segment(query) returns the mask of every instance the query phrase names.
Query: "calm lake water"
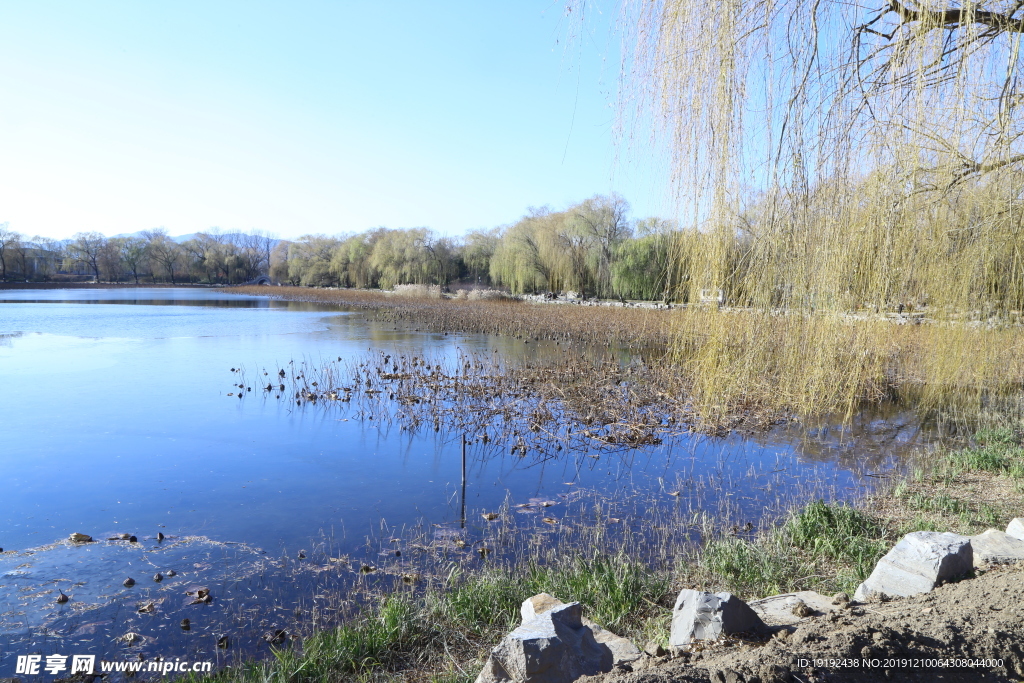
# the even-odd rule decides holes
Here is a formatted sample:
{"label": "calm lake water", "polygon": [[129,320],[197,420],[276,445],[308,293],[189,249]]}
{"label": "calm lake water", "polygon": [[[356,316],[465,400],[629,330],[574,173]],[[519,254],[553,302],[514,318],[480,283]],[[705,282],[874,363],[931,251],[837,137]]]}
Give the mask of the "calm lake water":
{"label": "calm lake water", "polygon": [[[375,321],[366,314],[199,289],[0,290],[0,466],[4,475],[0,514],[0,569],[11,586],[25,552],[81,532],[99,539],[130,532],[149,544],[159,531],[172,539],[201,536],[213,543],[243,544],[247,552],[290,557],[329,538],[334,552],[357,554],[367,548],[366,539],[400,533],[402,527],[456,524],[460,514],[461,454],[457,435],[412,436],[336,410],[265,399],[259,391],[235,399],[236,368],[245,367],[250,376],[295,361],[361,357],[371,351],[451,358],[465,352],[497,353],[508,358],[545,353],[543,343],[526,348],[510,339],[480,335],[441,335]],[[670,444],[592,457],[580,452],[539,463],[508,456],[507,446],[470,447],[466,501],[472,526],[484,525],[479,512],[540,498],[561,503],[560,518],[574,514],[567,502],[585,494],[599,495],[625,518],[643,516],[651,507],[685,505],[728,510],[737,522],[756,521],[796,493],[848,497],[896,463],[897,451],[919,437],[913,423],[864,420],[857,441],[843,442],[828,432],[801,438],[783,430],[753,438],[685,438]],[[65,573],[52,578],[73,580],[60,562],[89,565],[89,556],[38,566],[33,585],[43,585],[46,571]],[[5,622],[29,644],[38,623],[25,616]],[[80,592],[89,581],[114,585],[115,573],[81,569]],[[10,603],[15,593],[0,591],[0,614],[26,610]],[[0,660],[0,677],[7,674],[7,652]],[[81,627],[62,636],[73,641]]]}

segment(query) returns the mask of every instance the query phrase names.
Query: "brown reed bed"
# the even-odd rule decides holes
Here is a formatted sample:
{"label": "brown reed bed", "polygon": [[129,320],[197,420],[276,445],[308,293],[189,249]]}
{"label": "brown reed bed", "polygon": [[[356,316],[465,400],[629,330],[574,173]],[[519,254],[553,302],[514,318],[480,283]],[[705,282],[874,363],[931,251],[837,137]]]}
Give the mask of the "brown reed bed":
{"label": "brown reed bed", "polygon": [[648,349],[665,351],[670,341],[672,310],[645,308],[535,305],[516,299],[449,299],[445,298],[396,296],[384,292],[353,289],[321,289],[294,287],[263,287],[254,286],[226,289],[232,293],[265,296],[283,300],[313,302],[372,312],[379,321],[414,322],[436,332],[466,332],[509,336],[527,342],[546,340],[570,344],[611,346],[636,350]]}
{"label": "brown reed bed", "polygon": [[251,287],[229,291],[330,304],[353,310],[363,310],[384,321],[417,325],[436,332],[463,332],[506,335],[527,343],[551,339],[566,353],[592,354],[594,350],[626,350],[643,362],[642,373],[655,395],[657,387],[671,398],[664,402],[665,415],[712,433],[745,425],[767,425],[782,419],[805,419],[833,415],[849,420],[864,407],[892,403],[972,429],[984,424],[1015,419],[1024,413],[1024,326],[1008,320],[969,321],[902,316],[771,311],[696,306],[667,309],[539,304],[514,300],[480,301],[401,297],[370,291]]}
{"label": "brown reed bed", "polygon": [[[634,358],[630,363],[603,355],[583,355],[570,350],[556,350],[535,361],[510,362],[491,354],[463,354],[456,360],[374,352],[354,360],[289,362],[285,368],[257,373],[260,393],[301,405],[350,406],[359,418],[398,424],[401,430],[416,433],[432,430],[502,444],[520,457],[553,458],[560,450],[626,449],[659,444],[666,439],[693,432],[723,435],[737,428],[764,429],[775,423],[779,416],[749,407],[715,423],[705,422],[688,401],[689,387],[672,368]],[[237,368],[238,387],[248,389],[243,368]]]}

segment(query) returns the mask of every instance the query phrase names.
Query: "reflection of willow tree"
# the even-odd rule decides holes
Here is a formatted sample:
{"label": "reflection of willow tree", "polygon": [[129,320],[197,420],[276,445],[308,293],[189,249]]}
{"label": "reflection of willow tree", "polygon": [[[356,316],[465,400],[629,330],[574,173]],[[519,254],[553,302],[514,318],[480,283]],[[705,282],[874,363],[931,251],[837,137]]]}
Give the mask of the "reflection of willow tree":
{"label": "reflection of willow tree", "polygon": [[684,236],[674,242],[670,259],[677,267],[681,299],[693,301],[700,290],[722,291],[731,310],[686,312],[693,325],[680,324],[679,352],[695,373],[694,401],[716,412],[763,398],[802,410],[855,408],[862,399],[897,394],[934,407],[965,399],[977,408],[994,389],[1021,385],[1024,369],[1011,350],[1022,342],[1012,332],[985,332],[960,324],[923,325],[910,334],[871,317],[880,312],[923,310],[930,319],[981,319],[993,324],[1019,319],[1024,303],[1024,237],[1021,233],[1024,154],[1020,42],[1024,28],[1024,2],[1001,0],[985,4],[895,0],[875,5],[824,0],[627,1],[624,24],[632,34],[623,70],[635,110],[622,113],[633,123],[652,123],[662,147],[669,150]]}

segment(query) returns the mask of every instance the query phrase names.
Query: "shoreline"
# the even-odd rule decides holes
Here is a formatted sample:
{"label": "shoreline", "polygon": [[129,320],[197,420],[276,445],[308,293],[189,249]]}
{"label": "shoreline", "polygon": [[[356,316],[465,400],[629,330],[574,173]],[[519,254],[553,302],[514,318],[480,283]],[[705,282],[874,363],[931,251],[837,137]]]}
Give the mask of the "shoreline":
{"label": "shoreline", "polygon": [[[183,680],[246,683],[269,680],[309,681],[340,680],[473,682],[491,648],[518,623],[519,603],[538,592],[583,604],[585,616],[649,652],[632,672],[618,671],[587,680],[591,683],[633,683],[638,672],[651,681],[725,681],[728,671],[739,672],[735,680],[828,681],[888,680],[901,669],[898,665],[878,666],[876,671],[852,670],[813,662],[845,657],[892,658],[997,657],[1002,647],[1010,670],[1024,665],[998,630],[994,640],[987,629],[1024,622],[1024,611],[1000,612],[1016,595],[1024,599],[1023,566],[981,568],[967,578],[922,595],[878,604],[851,603],[843,612],[811,615],[781,637],[755,638],[731,637],[673,652],[667,642],[672,603],[678,590],[727,591],[746,601],[803,590],[850,595],[894,543],[911,531],[938,530],[972,535],[1024,514],[1024,448],[1021,430],[978,432],[974,446],[939,454],[930,467],[849,505],[810,501],[797,505],[784,519],[749,538],[706,519],[705,542],[700,549],[670,548],[660,564],[639,563],[624,546],[601,544],[607,538],[597,534],[591,547],[579,546],[556,555],[523,557],[511,564],[483,563],[450,571],[447,576],[422,577],[423,586],[403,585],[377,593],[377,600],[346,625],[318,633],[283,650],[273,660],[251,661],[208,677],[187,677]],[[947,508],[922,507],[913,487],[930,487],[958,504]],[[994,513],[975,497],[979,486],[1000,488],[1002,507]],[[978,680],[982,670],[949,670],[952,681]],[[985,680],[1015,680],[989,667]],[[991,611],[978,613],[974,605],[991,604]],[[780,678],[762,678],[767,669]]]}
{"label": "shoreline", "polygon": [[189,288],[214,289],[224,287],[220,285],[214,285],[194,283],[178,283],[174,284],[166,283],[137,284],[131,283],[106,283],[84,282],[0,282],[0,290],[33,289],[136,289],[163,288]]}

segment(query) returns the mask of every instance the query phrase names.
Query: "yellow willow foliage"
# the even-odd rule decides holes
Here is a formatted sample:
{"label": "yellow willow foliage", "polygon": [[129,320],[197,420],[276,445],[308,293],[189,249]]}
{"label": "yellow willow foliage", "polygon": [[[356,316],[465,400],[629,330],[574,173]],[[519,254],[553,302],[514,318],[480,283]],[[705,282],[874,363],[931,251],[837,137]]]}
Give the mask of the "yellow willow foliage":
{"label": "yellow willow foliage", "polygon": [[[622,24],[627,30],[622,114],[628,124],[650,126],[655,140],[669,155],[681,226],[691,226],[672,249],[679,300],[694,303],[721,295],[725,304],[686,313],[678,326],[676,354],[694,375],[694,406],[712,413],[766,403],[807,413],[835,409],[850,413],[863,402],[895,396],[926,408],[982,408],[997,394],[1021,390],[1024,375],[1013,352],[1021,351],[1020,311],[1024,306],[1024,173],[1024,84],[1020,76],[1024,7],[1010,0],[983,3],[931,0],[852,3],[833,0],[625,0]],[[897,325],[885,317],[894,313],[919,316],[920,325]]]}
{"label": "yellow willow foliage", "polygon": [[835,413],[850,416],[865,402],[898,399],[923,409],[975,415],[989,407],[1014,405],[1024,381],[1024,335],[1018,328],[990,329],[961,324],[896,325],[885,319],[825,314],[770,312],[693,306],[678,315],[674,322],[678,358],[693,381],[691,399],[700,417],[714,423],[747,411],[789,409],[801,415]]}

